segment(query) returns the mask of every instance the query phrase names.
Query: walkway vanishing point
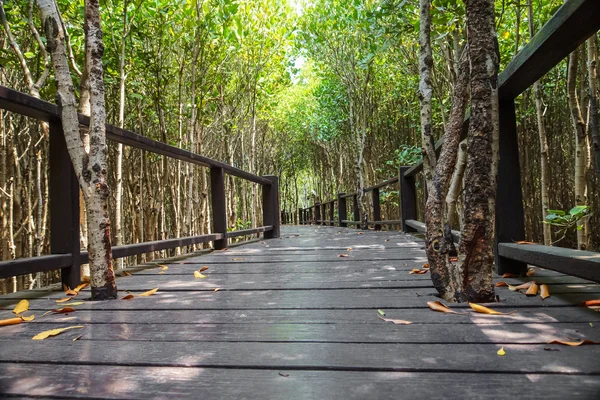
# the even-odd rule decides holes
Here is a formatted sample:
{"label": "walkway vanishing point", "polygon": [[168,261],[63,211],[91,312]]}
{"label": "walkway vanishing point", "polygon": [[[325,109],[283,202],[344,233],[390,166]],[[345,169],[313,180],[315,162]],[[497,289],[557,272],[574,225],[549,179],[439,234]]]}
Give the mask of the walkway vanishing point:
{"label": "walkway vanishing point", "polygon": [[[499,287],[500,302],[488,306],[500,311],[518,311],[510,316],[477,315],[464,305],[452,305],[461,315],[434,312],[426,304],[437,299],[428,274],[409,274],[412,268],[420,268],[426,260],[422,240],[408,234],[319,226],[283,226],[281,238],[265,240],[164,264],[168,269],[155,266],[118,279],[118,288],[137,294],[158,287],[154,296],[77,305],[75,313],[41,316],[55,307],[64,293],[19,292],[19,298],[29,297],[34,321],[4,328],[0,331],[0,394],[20,398],[76,398],[241,399],[400,399],[470,398],[485,399],[598,399],[600,395],[600,346],[571,347],[547,344],[553,340],[600,339],[600,312],[577,306],[583,300],[600,297],[600,284],[538,268],[533,277],[499,279],[514,284],[531,280],[549,285],[551,296],[544,300]],[[44,330],[76,325],[85,326],[42,341],[30,340]],[[0,319],[9,318],[17,298],[1,301]],[[380,309],[386,318],[412,321],[411,325],[398,325],[381,320]],[[205,265],[206,278],[196,279],[193,273]],[[496,354],[503,346],[506,356]]]}

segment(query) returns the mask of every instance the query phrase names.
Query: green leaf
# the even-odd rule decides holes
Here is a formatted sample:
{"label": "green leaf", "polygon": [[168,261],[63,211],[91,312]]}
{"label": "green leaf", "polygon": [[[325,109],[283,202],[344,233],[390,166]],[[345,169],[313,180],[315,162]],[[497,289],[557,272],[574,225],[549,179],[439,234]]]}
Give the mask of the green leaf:
{"label": "green leaf", "polygon": [[386,315],[384,311],[380,309],[377,310],[378,312],[381,316],[385,316]]}
{"label": "green leaf", "polygon": [[584,213],[587,209],[589,207],[585,205],[581,205],[573,208],[569,211],[569,214],[573,216]]}
{"label": "green leaf", "polygon": [[552,210],[548,209],[547,212],[550,213],[562,216],[566,215],[566,213],[562,210]]}

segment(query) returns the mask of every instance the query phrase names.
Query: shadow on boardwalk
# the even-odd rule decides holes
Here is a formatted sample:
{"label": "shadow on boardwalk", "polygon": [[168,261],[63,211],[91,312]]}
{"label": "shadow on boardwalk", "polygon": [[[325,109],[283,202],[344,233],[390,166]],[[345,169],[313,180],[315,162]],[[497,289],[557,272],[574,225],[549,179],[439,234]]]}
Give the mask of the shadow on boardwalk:
{"label": "shadow on boardwalk", "polygon": [[[17,397],[94,398],[283,398],[287,399],[368,398],[446,399],[463,398],[491,398],[600,399],[600,346],[568,347],[546,344],[555,339],[600,339],[600,313],[575,306],[581,301],[600,297],[600,285],[550,271],[538,270],[533,280],[549,284],[551,297],[545,300],[497,288],[502,302],[492,305],[494,309],[519,312],[509,316],[488,316],[469,312],[464,315],[440,314],[427,309],[426,302],[437,299],[428,275],[410,275],[409,270],[426,262],[422,240],[396,232],[367,232],[335,227],[284,227],[281,237],[169,263],[166,272],[156,268],[118,279],[118,287],[136,294],[157,287],[160,291],[151,297],[78,305],[72,314],[43,316],[43,312],[55,308],[63,293],[55,292],[31,301],[30,310],[37,316],[34,322],[0,328],[0,394]],[[42,341],[31,341],[31,337],[44,330],[81,324],[85,327]],[[412,325],[395,325],[378,319],[378,309],[385,311],[387,318],[409,320]],[[0,319],[10,318],[14,299],[1,303]],[[205,279],[195,279],[193,272],[206,265]],[[503,358],[496,354],[501,346],[507,351]],[[517,284],[522,279],[503,279]]]}

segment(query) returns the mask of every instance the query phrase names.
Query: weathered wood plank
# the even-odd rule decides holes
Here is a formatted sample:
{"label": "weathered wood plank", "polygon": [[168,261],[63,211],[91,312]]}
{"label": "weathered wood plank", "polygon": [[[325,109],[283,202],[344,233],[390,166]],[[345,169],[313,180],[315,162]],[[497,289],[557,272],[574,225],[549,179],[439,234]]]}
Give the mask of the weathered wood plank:
{"label": "weathered wood plank", "polygon": [[[297,370],[264,370],[182,367],[73,366],[68,364],[52,364],[32,365],[12,363],[0,364],[0,386],[5,394],[12,396],[32,395],[36,398],[51,396],[55,398],[97,398],[128,399],[132,398],[187,399],[209,398],[214,399],[251,398],[272,399],[277,398],[310,400],[333,399],[360,399],[371,398],[397,400],[400,392],[403,398],[422,400],[439,398],[439,389],[444,387],[444,397],[449,399],[470,398],[476,395],[478,399],[492,400],[518,397],[524,399],[542,398],[547,400],[580,399],[591,400],[599,393],[600,377],[580,375],[533,374],[524,375],[488,374],[474,373],[464,374],[432,372],[422,373],[407,372],[331,371]],[[506,388],[510,381],[510,391]]]}

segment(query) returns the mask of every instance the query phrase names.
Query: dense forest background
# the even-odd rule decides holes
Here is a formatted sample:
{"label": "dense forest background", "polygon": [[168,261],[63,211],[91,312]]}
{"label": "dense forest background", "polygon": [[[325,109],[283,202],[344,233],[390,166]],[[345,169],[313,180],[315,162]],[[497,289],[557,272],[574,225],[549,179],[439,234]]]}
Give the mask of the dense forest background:
{"label": "dense forest background", "polygon": [[[399,165],[412,165],[420,159],[418,46],[418,2],[402,0],[316,0],[307,2],[279,0],[108,0],[101,2],[105,50],[104,63],[108,122],[155,139],[222,161],[258,175],[280,175],[281,209],[289,212],[358,188],[361,180],[366,187],[394,176]],[[598,42],[596,36],[576,50],[577,64],[566,59],[516,100],[527,236],[530,241],[544,242],[541,185],[545,181],[550,209],[567,211],[576,205],[575,183],[584,184],[585,202],[593,214],[586,223],[588,249],[600,250],[600,174],[594,170],[595,156],[592,150],[590,98],[599,94],[590,91],[590,71],[597,80]],[[114,244],[141,242],[210,232],[209,187],[208,170],[110,142],[109,157]],[[0,109],[0,251],[3,260],[49,253],[48,210],[48,128],[36,121]],[[34,0],[0,1],[3,9],[0,33],[0,84],[54,102],[55,88],[38,13]],[[461,0],[433,0],[434,114],[436,139],[440,137],[450,108],[450,97],[456,77],[458,55],[464,43],[464,10]],[[502,70],[562,4],[562,0],[497,0],[495,9]],[[231,230],[261,225],[260,187],[231,176],[226,180],[228,221]],[[73,80],[79,86],[84,68],[83,0],[56,0],[69,35]],[[0,293],[40,286],[56,280],[56,273],[0,280]],[[398,219],[397,187],[381,191],[383,219]],[[549,169],[542,180],[540,147],[540,127],[544,128]],[[120,261],[119,268],[165,255],[156,253]],[[586,130],[576,144],[577,130],[572,115],[578,109]],[[577,247],[575,231],[556,245]],[[82,249],[87,244],[82,230]]]}

